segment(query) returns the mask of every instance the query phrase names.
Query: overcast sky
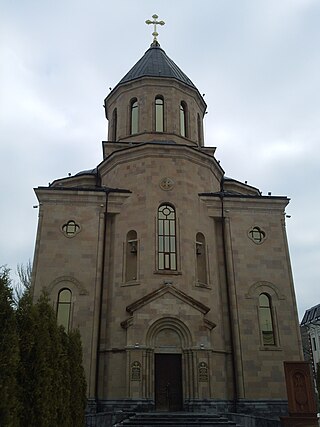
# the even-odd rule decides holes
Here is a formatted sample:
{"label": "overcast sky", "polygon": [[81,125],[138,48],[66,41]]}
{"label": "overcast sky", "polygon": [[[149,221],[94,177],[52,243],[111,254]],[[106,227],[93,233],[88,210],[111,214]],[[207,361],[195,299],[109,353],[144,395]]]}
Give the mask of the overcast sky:
{"label": "overcast sky", "polygon": [[205,96],[208,107],[205,123],[205,145],[217,147],[216,155],[227,175],[257,187],[265,194],[286,195],[292,200],[287,210],[287,229],[300,318],[306,309],[320,302],[320,200],[319,195],[320,173],[320,0],[118,0],[114,2],[106,0],[14,0],[0,0],[0,141],[1,181],[0,262],[15,270],[18,263],[27,263],[33,256],[38,210],[32,207],[38,203],[32,188],[48,184],[57,178],[95,167],[102,159],[101,141],[107,139],[107,124],[102,106],[106,95],[145,52],[152,41],[152,28],[143,23],[155,13],[167,24],[159,29],[159,42],[168,55],[188,76]]}

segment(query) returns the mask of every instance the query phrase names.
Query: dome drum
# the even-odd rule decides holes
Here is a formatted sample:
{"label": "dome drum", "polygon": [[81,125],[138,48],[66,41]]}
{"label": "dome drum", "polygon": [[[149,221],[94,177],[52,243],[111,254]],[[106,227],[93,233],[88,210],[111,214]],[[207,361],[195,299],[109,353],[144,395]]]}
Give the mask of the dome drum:
{"label": "dome drum", "polygon": [[[160,136],[164,135],[167,140],[168,135],[178,143],[203,146],[203,119],[206,107],[202,97],[192,88],[173,79],[153,78],[146,77],[118,86],[105,100],[105,106],[106,116],[109,120],[108,133],[108,140],[116,141],[131,140],[139,140],[144,142],[154,139],[154,133]],[[181,105],[184,109],[185,128],[182,132]],[[135,114],[136,123],[131,123]],[[159,106],[162,110],[159,118]],[[157,100],[162,102],[157,105]],[[158,126],[161,119],[162,124]]]}

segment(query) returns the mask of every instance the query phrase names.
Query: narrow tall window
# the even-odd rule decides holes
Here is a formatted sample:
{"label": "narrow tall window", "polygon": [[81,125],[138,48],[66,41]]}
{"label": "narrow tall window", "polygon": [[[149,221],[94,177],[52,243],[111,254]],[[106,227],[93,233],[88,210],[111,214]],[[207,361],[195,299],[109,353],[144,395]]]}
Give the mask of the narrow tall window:
{"label": "narrow tall window", "polygon": [[197,278],[197,282],[200,284],[207,284],[207,272],[206,251],[206,247],[205,238],[203,234],[201,233],[197,233],[196,238],[196,258]]}
{"label": "narrow tall window", "polygon": [[198,138],[198,142],[200,146],[202,144],[202,140],[201,123],[200,115],[198,113],[197,116],[197,122]]}
{"label": "narrow tall window", "polygon": [[273,322],[272,314],[271,297],[263,292],[259,297],[259,314],[260,328],[262,336],[262,341],[265,346],[271,345],[275,345],[274,327]]}
{"label": "narrow tall window", "polygon": [[65,328],[66,331],[70,330],[69,329],[70,324],[71,304],[71,297],[72,295],[70,290],[65,288],[65,289],[60,290],[58,297],[57,308],[57,323]]}
{"label": "narrow tall window", "polygon": [[125,281],[128,282],[137,280],[137,270],[138,248],[138,244],[137,235],[136,231],[132,230],[127,233],[126,246],[126,254],[125,277]]}
{"label": "narrow tall window", "polygon": [[176,270],[177,266],[176,249],[176,220],[175,211],[172,205],[164,204],[159,207],[158,212],[158,266],[159,270]]}
{"label": "narrow tall window", "polygon": [[115,141],[117,140],[117,110],[116,107],[113,111],[112,128],[112,140]]}
{"label": "narrow tall window", "polygon": [[158,132],[163,132],[164,128],[164,101],[162,97],[158,96],[157,96],[155,100],[155,130]]}
{"label": "narrow tall window", "polygon": [[180,105],[180,132],[181,136],[185,137],[189,136],[187,134],[187,107],[186,103],[182,101]]}
{"label": "narrow tall window", "polygon": [[136,98],[131,101],[130,110],[130,133],[133,134],[139,133],[138,132],[138,102]]}

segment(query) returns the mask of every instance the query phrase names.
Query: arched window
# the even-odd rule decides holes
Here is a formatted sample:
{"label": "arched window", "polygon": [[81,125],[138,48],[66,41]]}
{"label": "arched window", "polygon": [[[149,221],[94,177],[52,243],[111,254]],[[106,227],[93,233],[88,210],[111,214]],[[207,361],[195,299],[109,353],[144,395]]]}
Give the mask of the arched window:
{"label": "arched window", "polygon": [[259,312],[260,330],[261,332],[263,345],[267,346],[270,345],[276,345],[275,340],[274,329],[273,318],[272,313],[271,298],[268,294],[262,293],[259,297]]}
{"label": "arched window", "polygon": [[125,280],[126,282],[133,281],[137,280],[137,266],[138,244],[137,235],[136,231],[132,230],[127,233],[126,244],[126,255],[125,276]]}
{"label": "arched window", "polygon": [[200,116],[201,115],[197,114],[197,122],[198,138],[198,142],[200,146],[202,143],[202,134],[201,121]]}
{"label": "arched window", "polygon": [[196,238],[196,254],[197,282],[200,284],[207,284],[207,272],[206,251],[206,244],[204,235],[201,233],[197,233]]}
{"label": "arched window", "polygon": [[117,140],[117,110],[116,107],[113,111],[112,126],[112,140],[115,141]]}
{"label": "arched window", "polygon": [[176,236],[176,219],[175,210],[172,206],[167,204],[162,204],[158,209],[158,270],[176,270],[177,268]]}
{"label": "arched window", "polygon": [[181,136],[185,137],[189,136],[187,134],[187,106],[185,102],[183,100],[180,105],[180,132]]}
{"label": "arched window", "polygon": [[66,331],[70,330],[69,329],[70,324],[71,304],[71,299],[72,295],[70,290],[66,288],[61,290],[60,291],[58,295],[57,310],[57,323],[65,328]]}
{"label": "arched window", "polygon": [[161,96],[157,96],[155,99],[155,130],[158,132],[163,132],[164,128],[164,101],[162,97]]}
{"label": "arched window", "polygon": [[131,101],[130,108],[130,135],[138,133],[138,102],[136,98],[135,98]]}

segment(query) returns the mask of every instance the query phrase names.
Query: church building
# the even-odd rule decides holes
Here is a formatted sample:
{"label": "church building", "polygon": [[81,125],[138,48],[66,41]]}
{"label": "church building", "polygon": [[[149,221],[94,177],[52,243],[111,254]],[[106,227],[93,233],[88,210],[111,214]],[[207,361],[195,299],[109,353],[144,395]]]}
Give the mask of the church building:
{"label": "church building", "polygon": [[[197,87],[161,48],[155,30],[152,44],[142,57],[107,95],[104,101],[105,114],[108,121],[108,138],[102,143],[103,159],[94,169],[80,172],[34,189],[39,202],[39,218],[33,269],[33,289],[35,300],[45,288],[57,313],[57,321],[68,329],[79,328],[82,338],[90,411],[192,411],[205,410],[276,415],[287,413],[287,401],[283,361],[302,361],[300,335],[285,224],[285,208],[290,200],[285,196],[262,195],[258,188],[228,177],[215,157],[215,149],[204,142],[203,122],[207,106]],[[155,14],[152,23],[158,25]]]}

